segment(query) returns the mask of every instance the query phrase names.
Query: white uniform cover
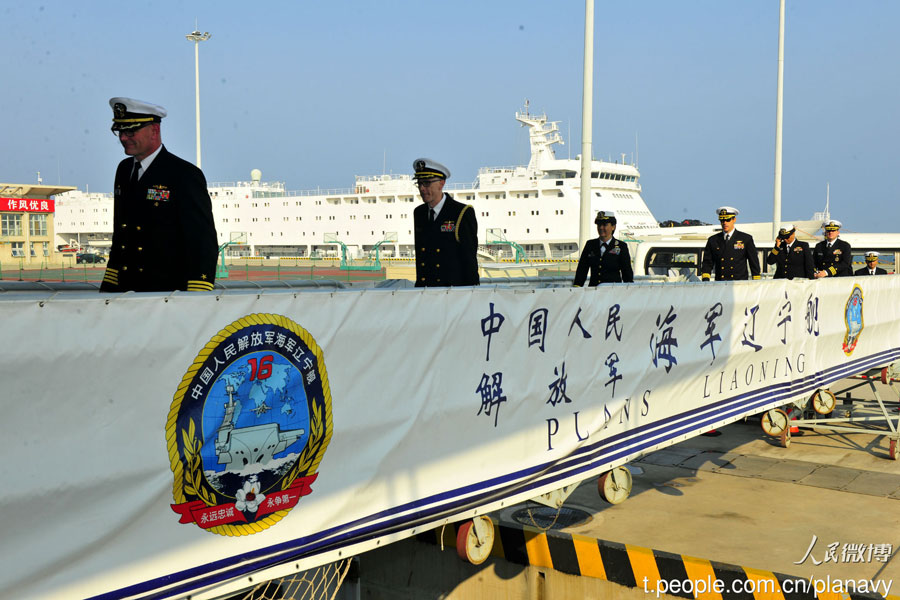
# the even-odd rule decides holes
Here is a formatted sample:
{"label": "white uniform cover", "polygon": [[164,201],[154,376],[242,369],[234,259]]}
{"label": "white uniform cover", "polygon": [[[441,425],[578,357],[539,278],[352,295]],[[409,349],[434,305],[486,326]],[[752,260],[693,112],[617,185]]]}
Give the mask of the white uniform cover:
{"label": "white uniform cover", "polygon": [[0,597],[13,598],[206,597],[222,593],[221,583],[300,569],[345,557],[450,521],[531,497],[595,475],[639,455],[811,393],[843,377],[890,363],[900,357],[900,277],[865,277],[822,280],[650,285],[605,285],[597,288],[529,290],[478,289],[198,294],[55,297],[45,301],[0,299],[2,361]]}

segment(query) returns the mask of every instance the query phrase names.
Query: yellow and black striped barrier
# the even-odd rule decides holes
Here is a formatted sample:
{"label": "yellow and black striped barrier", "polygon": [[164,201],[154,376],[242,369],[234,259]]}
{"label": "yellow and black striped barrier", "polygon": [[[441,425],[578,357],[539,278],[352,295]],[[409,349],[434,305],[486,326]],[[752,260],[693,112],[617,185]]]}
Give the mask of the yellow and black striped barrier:
{"label": "yellow and black striped barrier", "polygon": [[[871,598],[885,598],[881,594],[838,591],[835,586],[840,580],[815,580],[693,557],[557,531],[545,531],[527,526],[494,522],[495,536],[491,556],[520,565],[551,569],[571,575],[596,578],[641,590],[658,598],[663,595],[706,600],[797,600],[806,599],[837,600]],[[417,535],[419,541],[456,549],[457,523]],[[887,595],[888,600],[899,600],[899,596]]]}

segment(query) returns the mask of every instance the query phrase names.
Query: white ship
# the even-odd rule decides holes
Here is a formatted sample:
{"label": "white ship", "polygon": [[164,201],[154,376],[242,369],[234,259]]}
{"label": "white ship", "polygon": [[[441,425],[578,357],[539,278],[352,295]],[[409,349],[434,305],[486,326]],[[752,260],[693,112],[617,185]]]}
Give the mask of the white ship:
{"label": "white ship", "polygon": [[[335,254],[335,239],[345,244],[351,256],[364,256],[380,244],[382,256],[407,257],[414,256],[413,209],[421,201],[411,175],[356,176],[354,188],[289,192],[281,182],[262,182],[260,171],[253,169],[250,182],[214,183],[209,186],[219,243],[234,242],[226,251],[231,255],[270,256],[307,256]],[[562,142],[557,123],[548,121],[546,115],[529,114],[527,101],[524,110],[515,114],[516,120],[529,128],[531,156],[527,166],[481,168],[474,183],[448,182],[444,189],[460,201],[471,205],[476,209],[482,253],[494,257],[512,254],[510,246],[493,242],[515,242],[533,259],[577,256],[580,195],[580,159],[557,159],[553,147]],[[615,211],[618,219],[617,235],[639,235],[658,231],[658,223],[642,199],[639,170],[622,156],[621,162],[592,161],[591,214],[601,209]],[[102,247],[111,245],[113,218],[112,195],[75,191],[57,196],[55,227],[59,244]],[[452,156],[441,159],[452,166]]]}

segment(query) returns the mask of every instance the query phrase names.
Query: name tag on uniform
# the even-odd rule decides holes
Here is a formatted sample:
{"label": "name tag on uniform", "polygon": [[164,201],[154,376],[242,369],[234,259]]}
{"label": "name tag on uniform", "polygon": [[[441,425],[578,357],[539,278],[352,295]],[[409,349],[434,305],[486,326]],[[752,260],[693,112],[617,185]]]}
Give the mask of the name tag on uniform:
{"label": "name tag on uniform", "polygon": [[166,186],[156,185],[148,188],[146,198],[147,200],[168,202],[170,198],[170,190],[168,190]]}
{"label": "name tag on uniform", "polygon": [[454,232],[455,230],[455,222],[451,221],[445,221],[441,226],[441,232]]}
{"label": "name tag on uniform", "polygon": [[744,242],[739,240],[734,243],[734,249],[737,250],[743,250],[744,248]]}

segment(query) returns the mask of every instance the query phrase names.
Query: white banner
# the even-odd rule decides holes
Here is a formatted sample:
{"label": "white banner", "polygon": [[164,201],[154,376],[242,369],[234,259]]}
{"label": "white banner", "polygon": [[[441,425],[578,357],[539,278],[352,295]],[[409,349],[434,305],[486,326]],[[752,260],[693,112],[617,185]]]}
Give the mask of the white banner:
{"label": "white banner", "polygon": [[5,598],[56,598],[205,597],[215,585],[281,565],[291,570],[323,564],[477,512],[482,513],[591,477],[640,455],[813,392],[843,377],[890,363],[900,357],[900,277],[884,276],[830,280],[648,285],[609,285],[586,289],[503,290],[493,288],[244,293],[56,297],[0,300],[2,370],[0,595]]}

